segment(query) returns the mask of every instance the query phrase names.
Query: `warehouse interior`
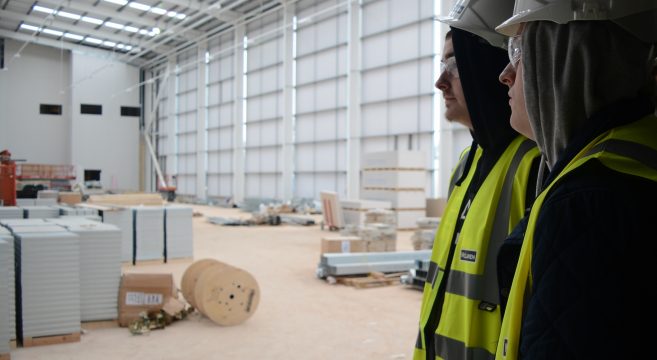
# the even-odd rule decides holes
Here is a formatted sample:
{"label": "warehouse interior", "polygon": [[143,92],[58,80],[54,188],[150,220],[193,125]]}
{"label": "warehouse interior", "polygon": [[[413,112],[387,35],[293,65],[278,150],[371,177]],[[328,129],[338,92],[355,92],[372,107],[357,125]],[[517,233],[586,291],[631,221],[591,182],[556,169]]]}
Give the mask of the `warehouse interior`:
{"label": "warehouse interior", "polygon": [[[447,27],[434,19],[449,10],[447,1],[421,0],[0,0],[0,150],[8,150],[0,159],[15,171],[13,203],[6,201],[0,214],[0,256],[3,236],[22,245],[6,257],[4,290],[20,282],[24,291],[33,280],[35,293],[45,300],[31,302],[24,293],[13,298],[12,319],[24,325],[0,321],[9,342],[0,359],[110,359],[134,357],[149,359],[244,359],[256,357],[268,359],[412,359],[422,292],[369,265],[384,258],[365,257],[385,252],[421,264],[427,250],[423,235],[430,246],[448,190],[449,177],[462,152],[473,141],[467,127],[446,121],[441,93],[435,87]],[[96,293],[86,287],[97,281],[82,269],[111,261],[105,293],[116,293],[110,308],[121,302],[120,277],[126,274],[168,274],[173,280],[173,293],[184,286],[186,272],[196,260],[217,259],[230,280],[241,279],[257,288],[257,311],[227,324],[212,320],[211,308],[189,314],[186,319],[137,335],[116,323],[121,310],[85,319],[85,290],[91,300]],[[27,314],[32,305],[46,314],[61,311],[55,300],[65,288],[39,287],[38,277],[14,280],[30,273],[31,260],[49,258],[29,245],[42,239],[42,227],[59,226],[74,238],[78,275],[57,282],[77,293],[78,328],[59,332],[20,336],[41,318]],[[323,254],[357,255],[371,285],[341,279]],[[84,236],[102,236],[117,238],[109,260],[82,246]],[[74,302],[61,297],[62,307],[75,312]],[[9,261],[25,262],[9,275]],[[184,306],[189,302],[182,289],[178,297]]]}

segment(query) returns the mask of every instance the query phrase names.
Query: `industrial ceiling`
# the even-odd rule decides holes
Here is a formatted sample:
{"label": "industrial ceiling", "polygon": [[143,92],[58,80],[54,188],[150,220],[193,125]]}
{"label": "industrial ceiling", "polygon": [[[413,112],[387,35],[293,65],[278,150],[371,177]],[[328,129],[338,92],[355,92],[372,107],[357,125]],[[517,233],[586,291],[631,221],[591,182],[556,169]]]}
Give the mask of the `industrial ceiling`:
{"label": "industrial ceiling", "polygon": [[258,0],[142,0],[135,1],[117,0],[0,0],[0,38],[7,38],[26,43],[38,43],[63,49],[110,52],[121,61],[139,66],[146,64],[150,65],[229,27],[235,24],[282,5],[286,1]]}

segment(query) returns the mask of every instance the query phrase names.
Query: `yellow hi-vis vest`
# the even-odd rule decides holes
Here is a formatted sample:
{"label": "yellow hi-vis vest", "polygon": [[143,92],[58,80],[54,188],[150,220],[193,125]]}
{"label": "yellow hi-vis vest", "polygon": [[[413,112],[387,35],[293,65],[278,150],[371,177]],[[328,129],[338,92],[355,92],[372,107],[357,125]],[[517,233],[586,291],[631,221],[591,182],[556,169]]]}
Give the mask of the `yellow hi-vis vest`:
{"label": "yellow hi-vis vest", "polygon": [[[458,235],[456,246],[448,277],[444,277],[451,245],[461,206],[481,155],[481,149],[477,150],[475,158],[467,176],[460,186],[455,186],[450,196],[435,238],[431,261],[424,291],[420,317],[420,329],[413,359],[426,359],[426,343],[432,344],[436,351],[436,359],[486,359],[494,357],[501,322],[497,276],[497,251],[510,232],[524,215],[527,184],[532,163],[540,154],[532,140],[518,135],[509,145],[489,173],[469,205],[465,205],[464,209],[469,209]],[[432,339],[425,339],[426,326],[436,326],[428,323],[434,304],[439,304],[438,291],[445,280],[445,292],[437,329]]]}
{"label": "yellow hi-vis vest", "polygon": [[531,264],[533,249],[533,239],[536,229],[536,224],[543,202],[553,186],[575,169],[592,159],[598,159],[605,166],[615,171],[648,179],[657,182],[657,135],[657,117],[651,115],[633,123],[615,128],[599,136],[578,153],[560,173],[542,192],[536,199],[531,211],[512,285],[503,321],[495,359],[517,359],[520,342],[520,332],[525,302],[525,294],[531,294],[532,285]]}

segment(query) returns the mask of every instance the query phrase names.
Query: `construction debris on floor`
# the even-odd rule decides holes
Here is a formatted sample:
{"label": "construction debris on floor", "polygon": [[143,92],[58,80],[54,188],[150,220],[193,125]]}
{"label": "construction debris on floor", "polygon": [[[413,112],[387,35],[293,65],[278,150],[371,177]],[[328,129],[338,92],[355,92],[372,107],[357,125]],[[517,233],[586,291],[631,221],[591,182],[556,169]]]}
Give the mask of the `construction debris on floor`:
{"label": "construction debris on floor", "polygon": [[402,272],[391,273],[373,272],[365,276],[327,276],[326,281],[330,284],[341,284],[354,287],[358,289],[380,287],[384,286],[397,285],[401,284],[400,277],[406,273]]}
{"label": "construction debris on floor", "polygon": [[224,226],[244,226],[267,225],[276,226],[284,223],[293,225],[308,226],[316,224],[313,218],[305,216],[291,215],[291,213],[295,210],[286,204],[270,205],[259,204],[258,210],[252,212],[250,219],[231,218],[219,217],[208,217],[207,220],[211,223]]}

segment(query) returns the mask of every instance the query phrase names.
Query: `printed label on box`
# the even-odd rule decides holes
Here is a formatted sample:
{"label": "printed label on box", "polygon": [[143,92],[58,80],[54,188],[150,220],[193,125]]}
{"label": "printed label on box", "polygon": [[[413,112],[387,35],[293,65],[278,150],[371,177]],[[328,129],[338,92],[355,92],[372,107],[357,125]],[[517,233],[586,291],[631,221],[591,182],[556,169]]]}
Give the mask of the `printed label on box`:
{"label": "printed label on box", "polygon": [[343,240],[341,243],[341,249],[342,253],[349,253],[350,251],[350,241],[348,240]]}
{"label": "printed label on box", "polygon": [[128,305],[138,306],[145,305],[159,305],[163,303],[163,295],[161,294],[146,293],[138,292],[127,292],[126,295],[125,304]]}

